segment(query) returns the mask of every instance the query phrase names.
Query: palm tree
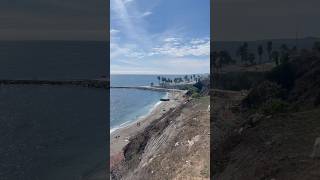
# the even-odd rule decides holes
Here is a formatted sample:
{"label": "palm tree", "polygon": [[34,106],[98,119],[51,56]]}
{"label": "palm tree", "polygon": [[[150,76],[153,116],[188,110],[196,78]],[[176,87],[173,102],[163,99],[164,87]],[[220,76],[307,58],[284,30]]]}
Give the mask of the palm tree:
{"label": "palm tree", "polygon": [[241,62],[247,62],[248,58],[248,43],[246,42],[244,42],[243,45],[240,46],[237,52],[237,56],[240,56],[241,60]]}
{"label": "palm tree", "polygon": [[185,75],[184,78],[186,82],[188,79],[188,75]]}
{"label": "palm tree", "polygon": [[293,46],[291,50],[294,54],[295,53],[298,51],[297,46]]}
{"label": "palm tree", "polygon": [[157,76],[158,82],[159,80],[159,84],[160,86],[160,81],[161,77],[159,76]]}
{"label": "palm tree", "polygon": [[287,52],[288,50],[288,46],[286,44],[282,44],[281,47],[281,51],[283,52]]}
{"label": "palm tree", "polygon": [[274,62],[275,60],[275,63],[278,67],[279,63],[279,52],[277,51],[273,51],[272,54],[272,58]]}
{"label": "palm tree", "polygon": [[254,53],[250,53],[248,57],[248,62],[249,60],[250,64],[254,64],[255,58],[255,57]]}
{"label": "palm tree", "polygon": [[263,46],[261,45],[259,45],[257,49],[259,57],[259,64],[261,64],[262,57],[263,53]]}
{"label": "palm tree", "polygon": [[162,84],[163,86],[166,81],[166,78],[164,77],[161,78]]}
{"label": "palm tree", "polygon": [[287,45],[286,44],[282,44],[281,47],[281,54],[280,63],[282,64],[288,61],[289,59],[289,55],[288,50],[289,50]]}
{"label": "palm tree", "polygon": [[226,51],[224,50],[219,52],[219,56],[221,60],[221,64],[229,64],[233,62],[231,55]]}
{"label": "palm tree", "polygon": [[269,61],[271,60],[272,49],[273,49],[272,45],[273,45],[272,41],[269,41],[267,44],[267,49],[268,53]]}
{"label": "palm tree", "polygon": [[180,76],[178,79],[179,84],[180,83],[184,81],[183,80]]}

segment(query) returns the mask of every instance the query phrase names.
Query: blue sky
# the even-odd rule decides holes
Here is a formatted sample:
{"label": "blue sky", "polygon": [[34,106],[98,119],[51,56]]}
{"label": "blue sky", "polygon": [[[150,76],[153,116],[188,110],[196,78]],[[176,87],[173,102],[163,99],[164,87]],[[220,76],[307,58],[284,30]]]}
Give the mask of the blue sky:
{"label": "blue sky", "polygon": [[112,74],[179,74],[202,73],[208,73],[210,61],[209,59],[210,51],[210,9],[209,0],[111,0],[110,31],[110,59],[111,57],[110,69]]}

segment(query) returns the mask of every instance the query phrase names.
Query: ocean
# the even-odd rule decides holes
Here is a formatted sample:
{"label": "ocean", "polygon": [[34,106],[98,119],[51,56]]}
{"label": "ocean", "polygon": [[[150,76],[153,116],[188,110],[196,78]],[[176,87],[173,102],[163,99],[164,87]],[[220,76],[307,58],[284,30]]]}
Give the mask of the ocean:
{"label": "ocean", "polygon": [[172,79],[177,78],[184,78],[184,75],[133,75],[115,74],[110,76],[110,83],[111,87],[110,94],[110,131],[111,133],[120,127],[125,126],[130,123],[133,122],[141,117],[146,115],[154,108],[160,103],[160,99],[168,95],[164,92],[159,92],[153,91],[132,89],[120,88],[111,88],[114,87],[119,87],[142,86],[150,86],[152,82],[155,86],[159,84],[158,76]]}
{"label": "ocean", "polygon": [[[75,180],[81,177],[84,179],[96,173],[105,175],[108,162],[108,143],[107,139],[109,116],[109,91],[105,89],[99,89],[76,86],[22,85],[0,85],[0,179],[51,180],[62,179]],[[22,42],[0,42],[0,79],[51,79],[58,80],[81,79],[95,79],[108,74],[108,47],[106,42],[47,41],[24,41]]]}
{"label": "ocean", "polygon": [[[112,132],[120,127],[122,127],[136,120],[141,117],[146,115],[154,108],[159,104],[161,98],[167,96],[167,92],[162,92],[143,90],[134,89],[116,88],[110,88],[110,132]],[[114,86],[120,87],[129,86],[148,86],[152,81],[155,85],[158,80],[156,75],[110,75],[111,82],[110,80],[111,87]]]}
{"label": "ocean", "polygon": [[185,75],[142,75],[114,74],[110,76],[110,83],[111,87],[110,92],[110,133],[121,127],[125,126],[133,122],[141,117],[146,116],[150,112],[160,103],[160,99],[167,96],[167,92],[162,92],[143,90],[124,88],[111,88],[114,87],[120,87],[143,86],[150,86],[152,82],[155,86],[159,84],[158,76],[172,79],[177,78],[181,78],[183,79]]}

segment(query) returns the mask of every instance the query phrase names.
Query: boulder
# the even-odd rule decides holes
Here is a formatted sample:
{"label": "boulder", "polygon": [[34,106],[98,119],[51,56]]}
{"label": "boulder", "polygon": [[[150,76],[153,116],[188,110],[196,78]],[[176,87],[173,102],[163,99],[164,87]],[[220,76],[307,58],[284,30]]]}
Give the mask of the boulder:
{"label": "boulder", "polygon": [[250,117],[249,115],[249,123],[251,126],[255,126],[262,120],[264,116],[262,114],[256,113],[254,115],[253,113]]}

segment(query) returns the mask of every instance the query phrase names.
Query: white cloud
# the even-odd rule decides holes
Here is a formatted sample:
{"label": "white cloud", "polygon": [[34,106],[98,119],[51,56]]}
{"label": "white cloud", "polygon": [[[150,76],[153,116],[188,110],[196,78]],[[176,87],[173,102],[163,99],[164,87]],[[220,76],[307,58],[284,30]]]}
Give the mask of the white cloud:
{"label": "white cloud", "polygon": [[111,64],[110,68],[111,74],[161,74],[162,71],[160,69],[156,68],[152,68],[148,67],[149,68],[138,66],[130,66],[124,67],[120,65],[117,65]]}
{"label": "white cloud", "polygon": [[[151,11],[147,11],[141,12],[137,7],[137,2],[132,0],[128,1],[129,0],[123,1],[125,0],[111,0],[111,11],[112,9],[111,16],[112,20],[110,21],[114,22],[113,27],[117,27],[116,28],[121,30],[121,32],[125,37],[128,41],[132,41],[136,43],[138,43],[142,46],[150,46],[151,42],[150,41],[150,35],[145,26],[146,26],[146,21],[145,23],[144,17],[151,15],[152,13]],[[130,6],[128,6],[129,1],[130,2]]]}
{"label": "white cloud", "polygon": [[[154,45],[161,44],[158,47],[146,49],[140,48],[139,44],[129,43],[122,44],[121,42],[111,41],[110,46],[110,57],[112,62],[119,62],[123,59],[134,62],[139,60],[142,66],[146,65],[141,60],[145,62],[152,61],[152,59],[161,57],[163,58],[167,58],[168,60],[176,58],[188,58],[192,57],[196,59],[199,58],[205,58],[209,59],[210,51],[210,41],[206,38],[198,39],[198,43],[190,43],[195,40],[184,40],[181,38],[175,38],[171,37],[169,38],[165,38],[165,40],[158,42],[154,42]],[[185,59],[185,63],[188,62],[188,59]]]}
{"label": "white cloud", "polygon": [[148,11],[147,11],[143,13],[142,16],[143,17],[144,17],[148,16],[152,14],[152,12]]}
{"label": "white cloud", "polygon": [[178,58],[166,58],[155,61],[155,65],[163,69],[163,72],[169,74],[173,74],[171,73],[178,74],[186,74],[195,73],[193,74],[202,73],[206,73],[210,71],[210,64],[209,57],[199,58],[201,59],[195,58],[182,58],[176,57]]}
{"label": "white cloud", "polygon": [[198,44],[202,44],[205,43],[210,39],[201,39],[197,38],[199,39],[192,39],[190,42],[190,44],[196,44],[194,45]]}
{"label": "white cloud", "polygon": [[141,64],[140,63],[134,64],[130,64],[130,66],[123,66],[123,64],[119,65],[120,64],[111,64],[110,69],[111,67],[111,74],[188,74],[209,73],[210,71],[210,65],[209,56],[207,60],[207,58],[200,59],[184,58],[164,58],[154,59],[145,63]]}
{"label": "white cloud", "polygon": [[139,59],[142,59],[147,56],[147,53],[143,50],[138,48],[138,46],[134,44],[129,44],[121,45],[115,42],[111,42],[110,45],[110,55],[111,61],[119,61],[119,59],[127,58],[128,59],[132,61]]}
{"label": "white cloud", "polygon": [[[143,66],[139,63],[135,64],[128,64],[131,66],[123,66],[123,64],[119,65],[120,64],[111,64],[111,74],[187,74],[208,73],[209,71],[210,64],[209,60],[209,56],[208,58],[199,59],[185,58],[166,58],[154,59],[151,61],[144,62],[149,64],[147,65],[149,66]],[[129,62],[124,62],[127,63],[131,63]]]}
{"label": "white cloud", "polygon": [[126,4],[133,2],[135,0],[123,0],[123,3]]}
{"label": "white cloud", "polygon": [[158,47],[152,49],[154,54],[158,54],[165,55],[173,57],[197,56],[209,56],[210,54],[210,42],[207,38],[194,40],[188,41],[183,41],[179,39],[175,38],[168,38],[164,39],[165,43]]}
{"label": "white cloud", "polygon": [[129,34],[128,32],[134,33],[134,29],[135,29],[130,19],[130,16],[126,6],[125,5],[124,1],[120,0],[112,0],[111,3],[111,8],[113,11],[113,13],[112,14],[116,16],[120,21],[120,22],[123,27],[123,28],[120,29],[126,31],[123,33]]}
{"label": "white cloud", "polygon": [[113,36],[119,33],[120,31],[116,29],[110,29],[110,35],[114,35]]}
{"label": "white cloud", "polygon": [[209,72],[209,65],[210,43],[209,38],[198,38],[192,39],[188,38],[183,34],[185,30],[183,26],[178,25],[157,33],[152,33],[148,31],[148,18],[143,18],[150,16],[152,13],[150,9],[142,11],[139,10],[138,1],[132,0],[111,0],[112,17],[112,27],[116,29],[110,29],[111,38],[110,43],[111,73],[150,74],[155,74],[176,73],[180,74],[187,73]]}
{"label": "white cloud", "polygon": [[110,57],[111,61],[113,61],[118,60],[116,59],[124,54],[127,54],[129,51],[129,49],[121,47],[118,44],[114,43],[110,43]]}
{"label": "white cloud", "polygon": [[176,42],[180,40],[179,38],[167,37],[169,38],[166,38],[162,41],[167,42]]}

